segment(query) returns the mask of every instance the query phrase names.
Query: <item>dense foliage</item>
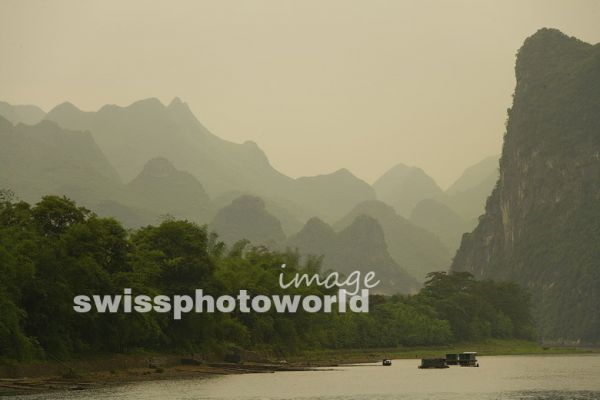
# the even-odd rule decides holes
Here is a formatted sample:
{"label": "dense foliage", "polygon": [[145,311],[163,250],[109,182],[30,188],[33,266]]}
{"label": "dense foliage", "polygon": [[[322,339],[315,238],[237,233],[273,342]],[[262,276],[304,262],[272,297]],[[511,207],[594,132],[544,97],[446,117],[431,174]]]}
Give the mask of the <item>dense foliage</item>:
{"label": "dense foliage", "polygon": [[[475,340],[488,338],[531,337],[531,327],[526,293],[513,284],[476,281],[467,273],[431,273],[422,292],[413,296],[372,296],[370,314],[306,313],[287,314],[265,313],[190,313],[177,322],[168,314],[152,313],[78,314],[73,311],[73,296],[80,294],[120,294],[127,287],[138,293],[150,295],[192,294],[196,287],[214,295],[231,294],[245,288],[251,294],[284,294],[277,280],[281,264],[287,264],[287,275],[300,271],[311,273],[319,271],[319,259],[310,259],[301,265],[299,255],[293,252],[273,252],[263,248],[252,248],[245,241],[228,248],[204,227],[186,221],[168,220],[129,233],[114,219],[100,218],[66,198],[48,196],[34,206],[12,200],[5,192],[0,199],[0,359],[62,358],[97,353],[128,352],[143,350],[224,353],[233,347],[260,350],[279,355],[317,348],[380,347],[441,344],[459,340]],[[327,289],[304,286],[297,289],[286,289],[284,293],[325,294]]]}

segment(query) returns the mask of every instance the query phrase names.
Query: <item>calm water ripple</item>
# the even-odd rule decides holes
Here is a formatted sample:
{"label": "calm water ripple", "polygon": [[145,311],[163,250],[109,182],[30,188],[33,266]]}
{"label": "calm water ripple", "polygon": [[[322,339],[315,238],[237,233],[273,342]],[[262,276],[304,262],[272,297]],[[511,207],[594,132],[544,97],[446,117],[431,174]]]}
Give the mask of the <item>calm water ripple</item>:
{"label": "calm water ripple", "polygon": [[135,383],[87,391],[58,392],[34,395],[11,397],[15,399],[30,400],[87,399],[93,400],[116,399],[149,400],[194,400],[215,399],[238,400],[390,400],[400,399],[423,400],[459,399],[466,400],[600,400],[600,355],[572,355],[568,356],[512,356],[480,357],[481,368],[469,368],[453,367],[441,370],[417,370],[418,360],[395,360],[390,368],[372,364],[340,367],[333,370],[288,372],[269,374],[249,374]]}

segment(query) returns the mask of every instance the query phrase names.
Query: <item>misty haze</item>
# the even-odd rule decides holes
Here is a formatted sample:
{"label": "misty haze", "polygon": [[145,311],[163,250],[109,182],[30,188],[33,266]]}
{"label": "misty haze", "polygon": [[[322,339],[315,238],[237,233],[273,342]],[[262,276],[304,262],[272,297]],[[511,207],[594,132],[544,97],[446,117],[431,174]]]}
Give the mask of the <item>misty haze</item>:
{"label": "misty haze", "polygon": [[[72,389],[83,390],[72,398],[357,398],[600,398],[597,376],[600,366],[600,60],[600,3],[593,1],[340,1],[307,2],[253,1],[99,2],[13,0],[0,3],[0,294],[0,394],[57,400]],[[192,312],[175,320],[160,312],[74,313],[74,296],[117,295],[126,289],[147,298],[189,296],[199,288],[216,298],[245,290],[252,297],[278,295],[325,297],[335,293],[333,288],[311,285],[281,288],[277,278],[303,274],[352,276],[373,271],[381,283],[370,291],[368,312]]]}

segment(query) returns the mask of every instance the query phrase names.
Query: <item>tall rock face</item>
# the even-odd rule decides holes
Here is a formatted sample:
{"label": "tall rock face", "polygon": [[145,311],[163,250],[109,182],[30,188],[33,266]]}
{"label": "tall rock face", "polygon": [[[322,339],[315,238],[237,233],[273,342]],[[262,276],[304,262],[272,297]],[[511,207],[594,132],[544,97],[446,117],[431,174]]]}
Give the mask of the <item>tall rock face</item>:
{"label": "tall rock face", "polygon": [[517,57],[514,102],[510,111],[500,165],[500,177],[486,205],[486,211],[475,230],[465,236],[452,264],[452,270],[472,272],[479,279],[513,280],[529,288],[532,292],[536,318],[543,340],[600,343],[600,206],[600,45],[589,45],[555,30],[542,29],[526,40]]}

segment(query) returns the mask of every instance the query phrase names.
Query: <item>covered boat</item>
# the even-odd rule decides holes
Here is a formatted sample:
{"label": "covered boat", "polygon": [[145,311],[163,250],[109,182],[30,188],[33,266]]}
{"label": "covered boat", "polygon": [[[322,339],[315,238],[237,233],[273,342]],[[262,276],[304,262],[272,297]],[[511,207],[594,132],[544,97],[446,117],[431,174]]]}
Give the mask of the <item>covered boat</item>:
{"label": "covered boat", "polygon": [[475,352],[465,352],[458,354],[458,365],[466,367],[479,367],[478,361],[477,361],[476,357],[477,353]]}
{"label": "covered boat", "polygon": [[449,353],[451,354],[446,354],[446,361],[447,365],[458,365],[459,361],[459,354],[455,353]]}
{"label": "covered boat", "polygon": [[434,369],[449,368],[444,358],[425,358],[421,360],[421,365],[417,368],[424,369]]}

